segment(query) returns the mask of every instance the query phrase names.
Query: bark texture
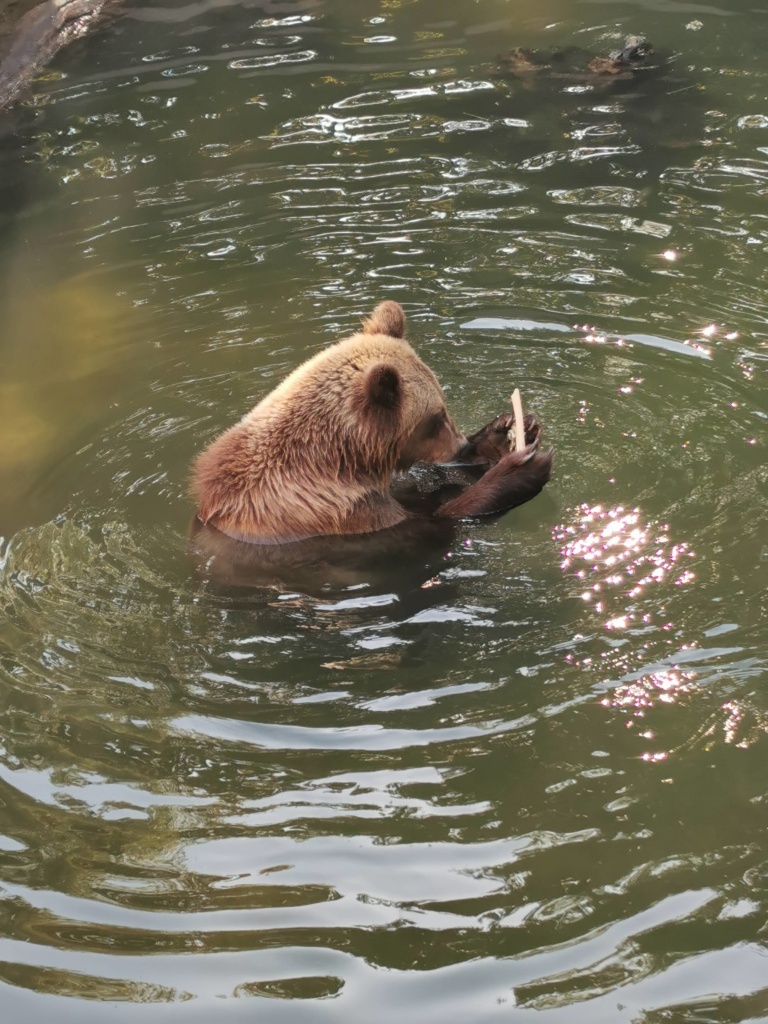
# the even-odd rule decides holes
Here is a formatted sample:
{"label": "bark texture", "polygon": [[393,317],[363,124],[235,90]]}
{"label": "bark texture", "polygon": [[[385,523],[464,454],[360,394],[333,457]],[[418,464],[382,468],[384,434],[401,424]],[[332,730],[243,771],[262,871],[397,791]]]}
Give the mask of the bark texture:
{"label": "bark texture", "polygon": [[40,3],[14,2],[3,6],[0,24],[0,109],[7,107],[16,100],[25,86],[51,59],[68,42],[84,34],[94,25],[110,0],[44,0]]}

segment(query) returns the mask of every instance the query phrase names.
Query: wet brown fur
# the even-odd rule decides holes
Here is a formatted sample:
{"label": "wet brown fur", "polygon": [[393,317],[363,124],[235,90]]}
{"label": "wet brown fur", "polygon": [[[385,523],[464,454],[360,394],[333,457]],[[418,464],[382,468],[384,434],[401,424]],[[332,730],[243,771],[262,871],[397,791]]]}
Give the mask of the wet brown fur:
{"label": "wet brown fur", "polygon": [[280,543],[320,535],[368,533],[403,522],[409,515],[388,492],[393,472],[417,461],[448,461],[467,441],[448,415],[442,390],[435,376],[403,338],[406,320],[399,304],[389,301],[378,305],[360,332],[320,352],[299,367],[231,429],[224,432],[196,460],[193,477],[199,519],[230,536],[259,543]]}

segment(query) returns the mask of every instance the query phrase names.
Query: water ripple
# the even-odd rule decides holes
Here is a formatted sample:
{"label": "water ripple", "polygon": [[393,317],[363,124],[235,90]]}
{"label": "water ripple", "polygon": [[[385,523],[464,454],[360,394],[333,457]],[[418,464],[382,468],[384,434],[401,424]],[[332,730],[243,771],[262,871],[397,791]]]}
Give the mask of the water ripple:
{"label": "water ripple", "polygon": [[[0,979],[7,1019],[137,1020],[140,1015],[267,1015],[270,1020],[493,1021],[500,1015],[603,1024],[758,1018],[765,1010],[765,690],[765,404],[760,385],[768,354],[766,151],[761,38],[747,0],[686,13],[631,2],[618,20],[591,24],[577,10],[522,11],[514,26],[491,0],[450,10],[432,1],[340,9],[311,0],[254,9],[209,3],[137,8],[97,40],[66,52],[34,88],[3,153],[3,358],[0,460]],[[506,408],[517,385],[557,450],[554,481],[541,496],[495,523],[462,524],[444,547],[333,575],[322,561],[261,587],[244,571],[216,580],[189,557],[188,468],[194,453],[308,356],[357,325],[385,297],[404,303],[414,344],[439,375],[458,423],[470,430]],[[498,65],[499,50],[575,43],[597,53],[613,51],[640,22],[657,47],[658,66],[636,82],[521,81]]]}

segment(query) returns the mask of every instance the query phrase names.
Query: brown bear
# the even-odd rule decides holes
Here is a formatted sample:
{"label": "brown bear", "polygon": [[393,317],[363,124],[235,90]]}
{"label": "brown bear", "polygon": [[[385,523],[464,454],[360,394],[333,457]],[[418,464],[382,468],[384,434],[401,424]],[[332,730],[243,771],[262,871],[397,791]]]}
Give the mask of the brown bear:
{"label": "brown bear", "polygon": [[510,453],[506,435],[512,416],[501,416],[469,439],[455,425],[436,377],[405,340],[405,315],[397,302],[385,301],[375,309],[362,331],[327,348],[297,368],[238,423],[213,441],[196,459],[193,481],[199,520],[233,539],[259,544],[281,544],[320,536],[365,534],[392,527],[420,514],[409,510],[389,491],[394,475],[418,462],[479,464],[487,471],[457,496],[434,504],[426,514],[438,517],[468,517],[502,512],[535,496],[549,480],[553,453],[538,451],[538,425],[527,416],[527,449]]}

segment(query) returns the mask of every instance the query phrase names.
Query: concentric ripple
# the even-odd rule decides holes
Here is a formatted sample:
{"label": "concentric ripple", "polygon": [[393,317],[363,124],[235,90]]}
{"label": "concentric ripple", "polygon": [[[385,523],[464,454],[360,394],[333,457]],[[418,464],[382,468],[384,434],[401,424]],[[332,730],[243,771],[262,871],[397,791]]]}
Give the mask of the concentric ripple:
{"label": "concentric ripple", "polygon": [[[762,1020],[766,1015],[766,860],[765,411],[768,133],[760,23],[755,4],[600,6],[547,1],[510,11],[496,0],[470,4],[271,2],[130,7],[108,30],[62,55],[21,108],[2,155],[3,371],[0,387],[0,977],[3,1021],[212,1020],[417,1022],[497,1020],[647,1024]],[[462,524],[442,547],[363,557],[337,565],[321,558],[287,577],[238,562],[214,577],[189,543],[188,468],[192,455],[304,358],[345,332],[385,296],[404,303],[413,342],[442,379],[456,420],[471,429],[505,409],[516,385],[556,449],[556,476],[541,497],[492,524]],[[499,68],[500,51],[573,44],[603,54],[640,29],[655,42],[658,65],[636,83],[516,79]]]}

